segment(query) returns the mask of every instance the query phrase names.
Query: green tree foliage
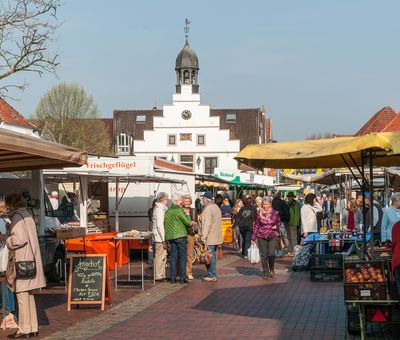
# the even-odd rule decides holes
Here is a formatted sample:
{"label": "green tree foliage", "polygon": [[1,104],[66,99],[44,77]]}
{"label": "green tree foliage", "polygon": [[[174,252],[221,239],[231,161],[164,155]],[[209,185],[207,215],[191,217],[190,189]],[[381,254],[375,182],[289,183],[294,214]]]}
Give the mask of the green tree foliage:
{"label": "green tree foliage", "polygon": [[38,128],[43,138],[59,143],[85,150],[93,154],[110,154],[111,150],[111,139],[104,122],[99,119],[98,108],[92,97],[87,95],[83,88],[76,84],[68,84],[64,82],[55,86],[42,96],[40,100],[35,113],[32,118],[33,122]]}

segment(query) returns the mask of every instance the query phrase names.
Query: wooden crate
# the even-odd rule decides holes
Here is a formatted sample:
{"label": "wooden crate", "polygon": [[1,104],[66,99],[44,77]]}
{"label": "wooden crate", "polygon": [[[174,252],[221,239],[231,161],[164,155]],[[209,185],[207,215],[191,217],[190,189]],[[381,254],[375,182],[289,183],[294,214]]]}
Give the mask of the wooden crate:
{"label": "wooden crate", "polygon": [[70,239],[77,238],[85,236],[86,230],[86,229],[81,227],[75,228],[76,227],[72,228],[59,230],[56,231],[56,237],[59,239]]}

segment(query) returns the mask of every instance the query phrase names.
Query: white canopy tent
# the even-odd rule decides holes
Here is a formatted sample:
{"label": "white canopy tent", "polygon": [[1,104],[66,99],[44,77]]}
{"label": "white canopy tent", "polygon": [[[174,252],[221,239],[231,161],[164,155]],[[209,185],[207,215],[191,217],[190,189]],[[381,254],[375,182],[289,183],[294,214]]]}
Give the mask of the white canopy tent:
{"label": "white canopy tent", "polygon": [[108,182],[112,182],[116,184],[115,211],[115,230],[119,232],[119,206],[124,196],[125,190],[119,198],[119,185],[123,183],[127,186],[132,183],[168,183],[185,184],[185,181],[162,177],[146,175],[135,175],[111,173],[107,171],[98,171],[74,169],[65,169],[63,170],[45,170],[43,173],[45,181],[61,182],[74,181],[78,180],[80,184],[80,195],[79,199],[80,205],[80,218],[81,226],[87,228],[87,218],[88,214],[87,212],[89,200],[88,195],[88,185],[90,181],[101,181],[105,180]]}

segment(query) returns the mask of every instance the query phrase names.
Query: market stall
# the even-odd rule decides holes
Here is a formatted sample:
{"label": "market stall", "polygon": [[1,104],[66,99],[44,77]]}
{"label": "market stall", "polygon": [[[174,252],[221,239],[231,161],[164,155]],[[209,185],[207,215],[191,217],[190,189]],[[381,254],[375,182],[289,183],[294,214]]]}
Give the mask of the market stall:
{"label": "market stall", "polygon": [[[71,182],[79,184],[79,211],[80,221],[63,227],[69,230],[85,229],[85,235],[81,237],[70,239],[64,242],[65,248],[69,253],[80,252],[84,252],[87,254],[107,254],[107,264],[108,270],[116,270],[115,281],[116,288],[118,279],[117,268],[125,264],[130,264],[130,250],[140,250],[142,255],[142,269],[143,267],[143,251],[149,248],[150,233],[138,230],[138,226],[131,226],[130,230],[124,232],[120,232],[119,223],[119,207],[128,186],[137,183],[175,183],[184,184],[184,182],[179,180],[163,177],[144,175],[128,175],[111,173],[107,171],[79,170],[66,169],[62,170],[50,170],[44,172],[45,181],[56,182]],[[88,188],[91,183],[101,183],[99,182],[114,183],[116,188],[114,208],[115,210],[115,225],[109,224],[108,232],[104,232],[91,221],[88,221],[88,209],[93,202],[93,198],[88,196]],[[90,232],[93,227],[97,231],[94,233]],[[142,274],[142,287],[144,278]],[[147,237],[142,236],[146,233]],[[130,271],[130,265],[127,270]],[[119,190],[120,186],[123,190]]]}
{"label": "market stall", "polygon": [[[383,300],[387,306],[392,307],[399,302],[391,297],[389,280],[386,279],[391,270],[387,268],[381,260],[376,263],[370,260],[371,255],[376,251],[373,240],[373,233],[371,233],[371,241],[368,245],[365,202],[365,194],[367,190],[373,198],[374,190],[374,166],[400,166],[400,133],[372,133],[358,137],[346,137],[331,139],[314,140],[258,145],[250,145],[245,148],[237,155],[236,159],[251,166],[259,168],[269,167],[276,168],[338,168],[347,167],[354,179],[360,186],[363,196],[363,225],[362,246],[359,260],[344,262],[344,280],[345,300],[348,311],[348,318],[353,311],[352,306],[358,306],[357,315],[360,319],[362,340],[365,336],[365,324],[366,320],[364,310]],[[371,222],[373,219],[373,209],[369,209]],[[368,300],[374,300],[369,306]],[[369,172],[369,177],[367,180],[367,172]]]}

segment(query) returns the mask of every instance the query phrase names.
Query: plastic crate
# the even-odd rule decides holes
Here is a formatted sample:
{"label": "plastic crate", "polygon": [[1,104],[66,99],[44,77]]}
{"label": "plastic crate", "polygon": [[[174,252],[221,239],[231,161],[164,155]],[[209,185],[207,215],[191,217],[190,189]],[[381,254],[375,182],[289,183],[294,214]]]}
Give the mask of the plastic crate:
{"label": "plastic crate", "polygon": [[310,273],[310,280],[314,282],[339,282],[343,281],[343,271],[340,269],[331,269],[315,268],[311,268]]}
{"label": "plastic crate", "polygon": [[[382,261],[361,261],[349,262],[345,261],[343,266],[344,270],[343,274],[345,279],[344,288],[344,292],[345,300],[387,300],[387,288],[384,267]],[[353,277],[357,275],[360,278],[361,270],[366,271],[367,279],[371,280],[374,279],[371,283],[362,276],[361,279],[367,281],[357,282],[350,282],[346,281],[349,275]],[[372,275],[378,275],[378,274],[382,275],[382,282],[378,282],[377,277],[373,278]],[[373,267],[375,271],[371,271]]]}
{"label": "plastic crate", "polygon": [[311,258],[311,268],[332,269],[338,269],[342,270],[343,266],[343,256],[340,254],[330,254],[326,255],[313,255]]}
{"label": "plastic crate", "polygon": [[370,253],[371,255],[372,260],[378,261],[380,260],[384,261],[386,260],[390,260],[392,257],[392,252],[390,248],[386,248],[388,249],[371,249]]}
{"label": "plastic crate", "polygon": [[344,292],[345,300],[387,300],[387,292],[386,283],[376,282],[370,282],[366,283],[344,283]]}

